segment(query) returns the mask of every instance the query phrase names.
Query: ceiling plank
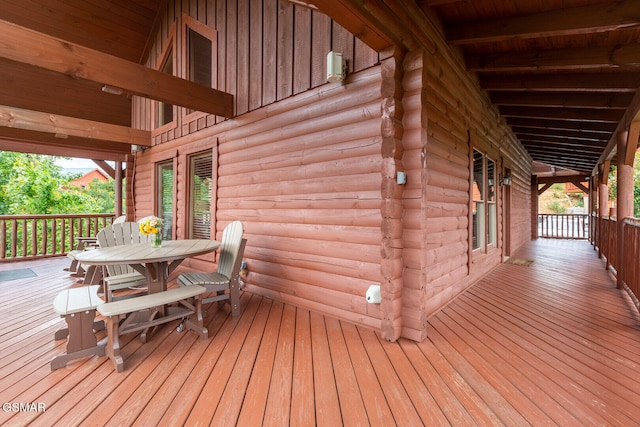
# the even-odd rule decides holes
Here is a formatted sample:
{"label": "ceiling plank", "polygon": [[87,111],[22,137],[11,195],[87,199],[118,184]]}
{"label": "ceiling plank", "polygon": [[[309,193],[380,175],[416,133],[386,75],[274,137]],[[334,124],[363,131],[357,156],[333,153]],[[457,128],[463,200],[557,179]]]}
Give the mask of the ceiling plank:
{"label": "ceiling plank", "polygon": [[512,130],[517,136],[524,135],[542,135],[546,136],[548,135],[560,138],[571,138],[569,139],[597,142],[603,143],[605,146],[608,142],[609,136],[608,134],[585,131],[556,130],[551,131],[548,129],[512,126]]}
{"label": "ceiling plank", "polygon": [[75,78],[88,80],[123,89],[128,93],[228,118],[233,117],[233,95],[207,87],[113,56],[21,27],[0,19],[0,32],[3,36],[3,41],[0,45],[0,57],[58,72]]}
{"label": "ceiling plank", "polygon": [[500,114],[506,117],[525,117],[536,118],[573,120],[582,121],[588,121],[610,123],[618,123],[623,115],[622,110],[612,109],[591,109],[569,108],[545,107],[511,106],[499,106]]}
{"label": "ceiling plank", "polygon": [[554,92],[549,93],[541,92],[534,92],[530,93],[525,96],[519,93],[510,91],[495,91],[490,93],[491,100],[496,105],[509,105],[532,106],[583,108],[605,109],[620,109],[624,111],[633,97],[633,94],[621,94],[617,93],[609,94],[604,94],[578,93],[572,92],[568,93]]}
{"label": "ceiling plank", "polygon": [[582,93],[589,92],[629,92],[634,93],[640,85],[640,73],[634,72],[625,72],[623,73],[571,73],[550,75],[546,74],[529,74],[523,75],[484,73],[479,76],[480,85],[484,90],[521,91],[562,91],[567,92],[574,91]]}
{"label": "ceiling plank", "polygon": [[71,136],[115,142],[133,145],[150,146],[151,136],[149,131],[140,130],[122,126],[63,116],[0,105],[0,127],[6,127],[52,134],[61,139]]}
{"label": "ceiling plank", "polygon": [[601,133],[603,137],[610,138],[611,133],[616,129],[616,123],[607,123],[589,122],[566,120],[558,120],[518,117],[509,117],[505,120],[509,126],[514,127],[539,129],[543,129],[556,131],[575,131],[577,132],[584,131],[592,133]]}
{"label": "ceiling plank", "polygon": [[477,54],[466,56],[467,68],[472,71],[524,71],[547,70],[572,70],[627,67],[640,67],[640,43],[616,46],[602,46],[553,49],[541,51],[514,52],[494,54]]}
{"label": "ceiling plank", "polygon": [[507,18],[503,18],[453,25],[447,28],[447,40],[454,44],[486,43],[499,42],[508,40],[594,33],[638,27],[638,5],[637,0],[623,0],[613,3],[604,3],[524,15]]}

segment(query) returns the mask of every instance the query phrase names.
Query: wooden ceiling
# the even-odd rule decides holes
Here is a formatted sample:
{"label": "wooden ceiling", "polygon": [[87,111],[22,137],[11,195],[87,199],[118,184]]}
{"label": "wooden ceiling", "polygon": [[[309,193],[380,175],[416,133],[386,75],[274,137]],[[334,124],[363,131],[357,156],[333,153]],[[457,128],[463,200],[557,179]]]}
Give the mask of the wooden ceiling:
{"label": "wooden ceiling", "polygon": [[[613,155],[616,130],[624,130],[637,118],[640,107],[640,0],[373,0],[306,0],[379,51],[397,43],[408,49],[432,46],[424,32],[430,17],[453,49],[459,51],[469,71],[476,75],[481,86],[534,159],[554,171],[567,170],[589,175],[600,159]],[[3,0],[0,10],[0,28],[4,42],[0,44],[0,114],[0,149],[27,148],[31,151],[115,160],[130,151],[130,146],[149,136],[130,129],[131,93],[159,100],[163,96],[99,66],[120,61],[117,68],[131,74],[143,72],[143,79],[169,88],[169,102],[229,116],[229,95],[211,92],[196,106],[198,94],[184,96],[191,88],[177,78],[168,80],[141,68],[152,46],[157,25],[168,0]],[[126,89],[121,97],[101,91],[104,83]]]}
{"label": "wooden ceiling", "polygon": [[[0,9],[0,82],[0,150],[7,150],[90,158],[98,160],[125,160],[133,145],[149,145],[150,132],[131,128],[131,96],[136,95],[227,117],[232,117],[233,99],[231,95],[162,73],[144,66],[153,43],[158,24],[167,6],[167,0],[29,0],[3,0]],[[119,93],[104,92],[105,86]]]}
{"label": "wooden ceiling", "polygon": [[[477,75],[481,88],[487,91],[492,101],[535,161],[542,163],[535,171],[547,171],[590,175],[600,158],[612,157],[615,131],[627,129],[632,120],[638,120],[640,77],[640,0],[419,0],[412,2],[397,0],[362,2],[354,0],[314,0],[313,4],[345,26],[367,38],[370,45],[379,47],[390,41],[404,44],[408,49],[417,43],[429,49],[429,42],[419,35],[425,16],[433,17],[450,46],[460,52],[469,71]],[[388,30],[382,34],[367,28],[367,22]],[[339,19],[341,15],[359,15],[360,20]],[[395,21],[385,17],[382,11],[396,15]]]}

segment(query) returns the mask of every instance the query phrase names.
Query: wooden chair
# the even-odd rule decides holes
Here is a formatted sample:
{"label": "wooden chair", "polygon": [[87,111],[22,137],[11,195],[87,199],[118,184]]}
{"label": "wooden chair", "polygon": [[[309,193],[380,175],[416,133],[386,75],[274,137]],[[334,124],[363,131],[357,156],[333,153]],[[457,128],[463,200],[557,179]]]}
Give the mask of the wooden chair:
{"label": "wooden chair", "polygon": [[[113,300],[112,292],[115,290],[146,285],[146,278],[127,264],[121,265],[111,265],[103,266],[103,272],[104,292],[107,303]],[[108,247],[146,242],[150,241],[152,236],[146,236],[140,233],[138,222],[122,222],[103,228],[96,236],[100,247]]]}
{"label": "wooden chair", "polygon": [[203,273],[195,272],[182,273],[178,278],[178,284],[182,286],[197,285],[203,286],[207,290],[207,294],[215,294],[209,297],[203,298],[202,303],[229,301],[233,316],[237,316],[240,312],[239,301],[239,277],[243,254],[247,239],[243,239],[243,224],[239,221],[234,221],[225,227],[222,238],[221,245],[219,252],[218,267],[216,272],[207,272]]}
{"label": "wooden chair", "polygon": [[[85,237],[81,236],[77,238],[77,244],[75,250],[68,251],[67,256],[72,260],[70,266],[64,270],[67,270],[79,277],[85,276],[85,270],[95,270],[91,268],[87,269],[80,265],[76,259],[76,255],[93,246],[97,245],[97,237]],[[122,223],[126,221],[126,215],[122,215],[116,218],[115,218],[112,224]],[[92,272],[88,271],[87,277],[92,277]],[[95,284],[90,280],[85,282],[85,284]]]}

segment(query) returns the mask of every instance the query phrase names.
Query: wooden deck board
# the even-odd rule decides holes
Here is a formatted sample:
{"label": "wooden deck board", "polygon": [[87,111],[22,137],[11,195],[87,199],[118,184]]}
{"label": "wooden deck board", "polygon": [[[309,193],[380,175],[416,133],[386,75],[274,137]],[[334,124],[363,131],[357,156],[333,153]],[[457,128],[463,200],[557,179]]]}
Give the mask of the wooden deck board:
{"label": "wooden deck board", "polygon": [[49,363],[53,357],[65,351],[65,340],[53,341],[53,333],[65,323],[51,308],[56,292],[79,284],[62,269],[69,263],[65,258],[0,265],[0,269],[32,268],[38,277],[0,283],[0,396],[3,402],[44,402],[47,412],[0,412],[0,425],[179,425],[188,424],[253,426],[312,425],[447,425],[460,426],[485,425],[636,425],[640,415],[640,316],[625,292],[619,290],[588,243],[577,241],[540,240],[527,245],[516,256],[534,260],[532,266],[502,265],[429,320],[428,338],[422,344],[402,339],[393,344],[382,340],[378,332],[244,292],[242,296],[242,315],[234,319],[227,309],[211,304],[205,321],[211,338],[203,340],[191,332],[176,333],[177,321],[159,329],[146,344],[133,335],[123,337],[124,373],[116,374],[110,359],[94,356],[70,362],[68,367],[51,372]]}

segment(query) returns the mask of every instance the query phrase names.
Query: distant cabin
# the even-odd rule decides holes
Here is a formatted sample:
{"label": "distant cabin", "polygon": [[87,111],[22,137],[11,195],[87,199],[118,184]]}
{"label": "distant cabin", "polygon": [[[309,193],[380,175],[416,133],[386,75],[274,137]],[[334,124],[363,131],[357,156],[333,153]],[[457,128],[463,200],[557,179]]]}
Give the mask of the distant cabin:
{"label": "distant cabin", "polygon": [[105,172],[100,169],[96,168],[86,173],[78,178],[71,181],[69,185],[85,189],[89,186],[89,184],[95,180],[97,180],[100,182],[108,182],[109,177]]}

